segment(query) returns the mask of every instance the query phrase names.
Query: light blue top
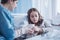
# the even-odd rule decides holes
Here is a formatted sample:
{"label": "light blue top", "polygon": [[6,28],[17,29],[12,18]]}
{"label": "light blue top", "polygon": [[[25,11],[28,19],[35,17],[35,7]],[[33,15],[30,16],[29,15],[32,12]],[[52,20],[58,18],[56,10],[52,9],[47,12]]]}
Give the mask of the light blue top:
{"label": "light blue top", "polygon": [[[4,39],[5,40],[13,40],[14,38],[14,29],[12,21],[12,16],[10,14],[12,13],[7,9],[5,9],[1,4],[0,6],[0,40],[1,40],[1,35]],[[2,38],[2,40],[3,40],[3,39]]]}

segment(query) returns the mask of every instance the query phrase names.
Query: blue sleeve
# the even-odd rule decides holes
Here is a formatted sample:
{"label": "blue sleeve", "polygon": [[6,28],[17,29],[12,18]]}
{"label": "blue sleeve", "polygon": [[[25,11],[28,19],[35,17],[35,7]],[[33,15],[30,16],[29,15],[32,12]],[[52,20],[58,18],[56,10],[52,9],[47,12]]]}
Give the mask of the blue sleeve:
{"label": "blue sleeve", "polygon": [[13,25],[11,25],[9,20],[5,17],[6,16],[2,14],[4,14],[4,12],[0,12],[0,35],[1,35],[7,40],[13,40],[14,38],[14,32]]}
{"label": "blue sleeve", "polygon": [[5,38],[4,37],[0,35],[0,40],[5,40]]}

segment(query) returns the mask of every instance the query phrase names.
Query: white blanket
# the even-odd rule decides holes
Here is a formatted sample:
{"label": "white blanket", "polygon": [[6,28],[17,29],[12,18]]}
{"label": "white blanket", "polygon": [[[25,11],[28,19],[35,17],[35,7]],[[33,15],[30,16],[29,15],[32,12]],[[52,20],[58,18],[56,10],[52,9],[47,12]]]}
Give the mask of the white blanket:
{"label": "white blanket", "polygon": [[53,29],[49,29],[49,32],[43,35],[39,35],[31,38],[25,39],[28,40],[60,40],[60,30],[59,30],[52,28]]}

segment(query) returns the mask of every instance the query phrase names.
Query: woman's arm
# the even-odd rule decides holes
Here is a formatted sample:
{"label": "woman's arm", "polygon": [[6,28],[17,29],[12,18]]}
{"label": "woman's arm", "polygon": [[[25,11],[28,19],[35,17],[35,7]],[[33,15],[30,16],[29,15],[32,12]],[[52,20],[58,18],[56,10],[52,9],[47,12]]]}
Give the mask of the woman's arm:
{"label": "woman's arm", "polygon": [[0,32],[3,37],[7,40],[13,40],[14,38],[14,30],[13,26],[10,22],[5,16],[6,15],[2,15],[5,13],[1,12],[3,13],[0,13],[0,19],[1,17],[0,22]]}

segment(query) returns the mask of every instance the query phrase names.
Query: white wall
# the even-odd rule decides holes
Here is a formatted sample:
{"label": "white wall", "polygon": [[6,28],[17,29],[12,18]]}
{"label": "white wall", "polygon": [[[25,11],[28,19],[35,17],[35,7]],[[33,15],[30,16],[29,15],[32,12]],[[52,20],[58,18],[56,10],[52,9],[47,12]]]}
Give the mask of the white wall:
{"label": "white wall", "polygon": [[52,20],[53,24],[60,24],[60,0],[53,0],[52,3],[53,1],[52,6]]}
{"label": "white wall", "polygon": [[[45,19],[48,19],[52,21],[52,23],[56,23],[56,22],[58,23],[57,21],[59,21],[60,18],[59,18],[60,17],[58,13],[60,13],[60,0],[32,0],[33,2],[32,3],[33,3],[33,7],[36,8],[39,10],[39,12],[41,12],[41,14]],[[58,16],[59,16],[59,17]],[[58,19],[58,20],[57,19]]]}
{"label": "white wall", "polygon": [[[45,19],[47,19],[53,22],[52,23],[59,21],[60,20],[60,18],[59,18],[60,16],[58,17],[59,14],[57,14],[58,13],[58,11],[60,9],[60,6],[59,6],[60,4],[59,4],[60,3],[59,0],[32,0],[32,7],[37,8],[39,10],[39,12],[41,12],[41,14]],[[58,17],[58,18],[57,17]],[[58,20],[57,20],[58,19]]]}
{"label": "white wall", "polygon": [[39,11],[40,13],[41,11],[41,15],[45,18],[50,18],[51,20],[52,12],[52,3],[51,5],[52,0],[31,0],[33,1],[32,4],[33,2],[33,7],[38,9]]}

